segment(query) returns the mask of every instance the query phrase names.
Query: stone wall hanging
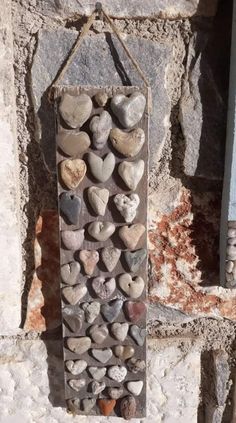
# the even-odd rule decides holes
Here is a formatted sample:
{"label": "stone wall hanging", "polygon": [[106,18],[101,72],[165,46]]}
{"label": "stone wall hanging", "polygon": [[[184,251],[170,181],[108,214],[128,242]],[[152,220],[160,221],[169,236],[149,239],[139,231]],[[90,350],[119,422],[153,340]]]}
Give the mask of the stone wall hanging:
{"label": "stone wall hanging", "polygon": [[146,326],[147,248],[147,201],[149,88],[133,87],[97,87],[63,86],[56,85],[54,89],[54,94],[57,130],[57,165],[60,224],[61,293],[62,307],[65,372],[65,396],[68,408],[75,414],[90,415],[119,416],[128,420],[134,417],[141,418],[146,415],[146,344],[145,340]]}

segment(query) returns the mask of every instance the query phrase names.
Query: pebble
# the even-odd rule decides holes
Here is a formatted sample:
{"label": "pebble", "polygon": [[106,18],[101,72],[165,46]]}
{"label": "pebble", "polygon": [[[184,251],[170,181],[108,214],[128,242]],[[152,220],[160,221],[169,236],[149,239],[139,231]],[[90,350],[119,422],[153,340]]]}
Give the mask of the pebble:
{"label": "pebble", "polygon": [[119,164],[118,168],[118,172],[121,177],[127,186],[130,190],[136,190],[137,187],[139,183],[142,178],[144,171],[145,165],[143,160],[139,160],[136,162],[130,162],[124,161]]}
{"label": "pebble", "polygon": [[77,188],[83,179],[86,173],[87,169],[86,163],[81,159],[76,158],[72,159],[67,159],[60,162],[60,173],[62,181],[63,181],[67,188],[73,190]]}
{"label": "pebble", "polygon": [[127,363],[128,370],[135,374],[137,374],[139,372],[143,372],[145,370],[146,366],[145,361],[134,357],[130,358]]}
{"label": "pebble", "polygon": [[101,412],[103,416],[109,416],[112,412],[116,404],[116,400],[112,399],[99,399],[98,401],[98,405]]}
{"label": "pebble", "polygon": [[134,397],[130,395],[125,397],[121,400],[121,401],[120,407],[121,415],[125,420],[129,420],[135,417],[136,411],[136,401]]}
{"label": "pebble", "polygon": [[125,273],[120,276],[118,281],[120,287],[126,294],[128,296],[135,299],[141,296],[145,286],[144,280],[140,276],[132,278],[131,274]]}
{"label": "pebble", "polygon": [[68,381],[68,385],[74,390],[78,392],[79,391],[84,387],[86,383],[85,379],[71,379]]}
{"label": "pebble", "polygon": [[87,362],[83,360],[78,360],[72,361],[74,360],[67,360],[65,364],[68,371],[74,375],[77,375],[82,373],[87,367]]}
{"label": "pebble", "polygon": [[98,264],[99,258],[99,254],[97,251],[93,250],[81,250],[79,253],[79,257],[81,261],[83,264],[84,270],[86,274],[87,275],[92,276],[94,272],[97,262]]}
{"label": "pebble", "polygon": [[64,307],[62,311],[63,319],[69,327],[69,329],[73,332],[79,332],[82,327],[84,319],[84,313],[81,311],[76,311],[70,307]]}
{"label": "pebble", "polygon": [[88,156],[88,161],[90,168],[91,172],[96,179],[100,182],[106,182],[111,176],[113,172],[115,165],[115,158],[114,154],[110,152],[106,155],[104,159],[103,159],[94,153],[89,151]]}
{"label": "pebble", "polygon": [[234,277],[232,273],[227,273],[227,271],[225,276],[226,278],[227,283],[228,282],[232,282],[234,279]]}
{"label": "pebble", "polygon": [[101,277],[96,277],[92,282],[92,286],[95,293],[98,297],[104,300],[108,299],[112,295],[116,288],[116,283],[114,278],[111,278],[107,280],[104,277],[100,276]]}
{"label": "pebble", "polygon": [[106,92],[98,92],[95,96],[95,100],[98,105],[98,106],[103,107],[105,106],[108,100],[108,96]]}
{"label": "pebble", "polygon": [[71,95],[67,93],[63,93],[59,107],[60,113],[64,121],[72,128],[76,128],[80,127],[87,121],[91,114],[93,105],[90,97],[86,94],[75,95]]}
{"label": "pebble", "polygon": [[125,339],[127,335],[129,327],[129,324],[125,322],[126,323],[120,323],[116,322],[111,325],[111,331],[115,338],[120,341],[123,342]]}
{"label": "pebble", "polygon": [[120,258],[121,254],[121,250],[117,248],[113,247],[107,247],[102,249],[101,254],[102,259],[106,267],[109,272],[112,272],[116,266]]}
{"label": "pebble", "polygon": [[130,194],[132,195],[127,196],[124,194],[119,194],[115,195],[114,199],[114,203],[126,222],[130,223],[135,219],[138,206],[139,206],[140,200],[138,194],[134,193]]}
{"label": "pebble", "polygon": [[69,304],[74,305],[75,305],[85,296],[87,292],[87,288],[85,285],[80,284],[70,287],[66,287],[62,289],[63,296]]}
{"label": "pebble", "polygon": [[111,366],[108,370],[108,375],[111,379],[116,381],[120,383],[125,379],[127,374],[127,370],[126,367],[116,365],[118,366]]}
{"label": "pebble", "polygon": [[227,255],[227,259],[230,260],[236,260],[236,246],[231,245],[227,247],[226,251]]}
{"label": "pebble", "polygon": [[103,304],[101,307],[101,311],[106,320],[110,322],[111,323],[117,318],[121,310],[123,304],[123,300],[117,299],[115,300],[114,300],[109,303]]}
{"label": "pebble", "polygon": [[230,228],[229,230],[228,228],[228,238],[235,238],[236,236],[236,229],[234,229]]}
{"label": "pebble", "polygon": [[85,313],[85,320],[89,323],[93,323],[100,313],[100,308],[101,306],[99,302],[98,302],[95,301],[90,303],[86,302],[82,304],[82,307]]}
{"label": "pebble", "polygon": [[139,270],[140,266],[143,262],[145,259],[147,255],[147,251],[144,249],[138,249],[140,250],[132,251],[125,251],[124,253],[125,259],[131,272],[136,272]]}
{"label": "pebble", "polygon": [[139,380],[137,381],[129,381],[127,384],[127,388],[129,392],[135,396],[139,396],[143,388],[143,381]]}
{"label": "pebble", "polygon": [[134,129],[133,131],[129,132],[128,133],[117,128],[113,128],[110,133],[110,139],[114,148],[125,157],[133,157],[137,155],[140,151],[145,141],[145,135],[144,131],[140,128]]}
{"label": "pebble", "polygon": [[136,325],[132,325],[130,328],[130,333],[133,338],[139,346],[143,346],[145,341],[146,334],[146,330],[145,329],[140,327]]}
{"label": "pebble", "polygon": [[112,128],[112,119],[110,115],[107,111],[102,111],[102,113],[98,116],[94,116],[91,121],[89,127],[93,135],[92,140],[93,138],[93,146],[97,149],[101,149],[106,145],[109,135],[110,132]]}
{"label": "pebble", "polygon": [[146,103],[146,98],[142,93],[138,92],[134,92],[128,97],[123,94],[117,94],[112,98],[111,103],[111,108],[113,112],[117,117],[122,125],[124,127],[128,129],[136,125],[141,119],[143,115],[145,109]]}
{"label": "pebble", "polygon": [[64,245],[67,249],[74,251],[80,248],[84,240],[84,229],[73,230],[75,231],[66,230],[61,232],[61,238]]}
{"label": "pebble", "polygon": [[69,399],[71,400],[67,400],[67,404],[68,408],[71,412],[75,414],[80,412],[81,411],[80,406],[80,399]]}
{"label": "pebble", "polygon": [[72,224],[77,225],[79,220],[79,216],[81,208],[81,198],[76,195],[70,192],[63,192],[60,197],[59,203],[60,207],[60,210],[62,215],[68,223]]}
{"label": "pebble", "polygon": [[109,361],[113,354],[111,349],[109,348],[105,348],[103,349],[93,349],[91,350],[93,357],[97,359],[100,362],[104,364]]}
{"label": "pebble", "polygon": [[115,226],[114,224],[110,222],[94,221],[95,222],[90,223],[88,227],[88,231],[90,235],[98,241],[102,242],[107,241],[110,237],[115,231]]}
{"label": "pebble", "polygon": [[86,132],[81,131],[77,130],[63,130],[58,133],[57,138],[57,144],[63,152],[64,153],[69,156],[76,157],[76,156],[84,154],[85,152],[89,147],[91,143],[89,136]]}
{"label": "pebble", "polygon": [[121,397],[123,393],[123,389],[118,387],[117,388],[115,387],[109,387],[108,390],[108,394],[111,398],[116,400],[120,398]]}
{"label": "pebble", "polygon": [[90,347],[91,345],[91,339],[88,337],[80,337],[78,338],[68,338],[67,341],[67,345],[70,350],[75,353],[80,355],[81,354],[85,353]]}
{"label": "pebble", "polygon": [[90,204],[92,207],[95,213],[100,216],[104,216],[106,211],[107,204],[109,199],[109,190],[93,186],[88,189],[88,197]]}
{"label": "pebble", "polygon": [[126,360],[134,356],[135,351],[133,347],[128,345],[122,346],[124,345],[118,345],[114,347],[114,353],[118,358],[122,360]]}
{"label": "pebble", "polygon": [[100,383],[97,381],[93,381],[91,384],[91,389],[93,394],[96,395],[97,395],[103,391],[106,387],[106,386],[105,382],[100,382]]}
{"label": "pebble", "polygon": [[107,370],[106,367],[89,367],[88,369],[90,374],[92,377],[94,379],[98,381],[102,379],[105,375]]}
{"label": "pebble", "polygon": [[94,407],[96,403],[96,398],[86,398],[82,400],[82,408],[85,414],[88,414],[92,409]]}
{"label": "pebble", "polygon": [[226,272],[231,273],[233,270],[234,266],[234,262],[232,261],[228,261],[226,264]]}
{"label": "pebble", "polygon": [[101,325],[94,325],[90,327],[89,334],[93,341],[94,342],[98,344],[102,344],[109,334],[109,332],[107,326],[104,324]]}
{"label": "pebble", "polygon": [[126,226],[122,226],[119,231],[119,235],[126,247],[132,250],[135,249],[140,239],[145,232],[145,226],[142,224],[138,223],[130,226],[131,227]]}
{"label": "pebble", "polygon": [[81,267],[79,263],[77,262],[69,262],[71,263],[64,264],[61,268],[61,277],[63,282],[70,285],[74,285],[77,281],[78,277],[80,273]]}
{"label": "pebble", "polygon": [[135,323],[142,318],[143,315],[146,311],[146,307],[144,303],[143,302],[139,302],[127,301],[124,306],[125,307],[125,311],[127,315],[129,320]]}

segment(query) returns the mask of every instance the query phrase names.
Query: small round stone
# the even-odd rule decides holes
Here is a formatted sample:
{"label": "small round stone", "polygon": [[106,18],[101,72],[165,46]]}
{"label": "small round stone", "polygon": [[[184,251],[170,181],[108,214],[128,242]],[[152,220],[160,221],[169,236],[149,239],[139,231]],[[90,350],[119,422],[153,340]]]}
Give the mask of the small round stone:
{"label": "small round stone", "polygon": [[130,395],[128,396],[127,396],[121,400],[120,408],[121,412],[121,415],[124,419],[129,420],[135,417],[136,411],[136,401],[134,397]]}
{"label": "small round stone", "polygon": [[81,268],[79,263],[77,262],[72,262],[70,263],[64,264],[61,268],[61,277],[63,282],[67,284],[72,285],[76,284],[78,277],[80,273]]}
{"label": "small round stone", "polygon": [[95,100],[98,105],[98,106],[103,107],[105,106],[108,100],[108,94],[107,96],[106,92],[98,92],[95,96]]}
{"label": "small round stone", "polygon": [[120,341],[122,342],[126,339],[129,327],[129,324],[125,322],[126,323],[122,323],[116,322],[111,325],[111,331],[115,338]]}
{"label": "small round stone", "polygon": [[100,308],[101,306],[99,302],[98,302],[95,301],[90,303],[86,302],[82,304],[82,307],[85,313],[85,320],[89,323],[93,323],[98,316],[100,312]]}

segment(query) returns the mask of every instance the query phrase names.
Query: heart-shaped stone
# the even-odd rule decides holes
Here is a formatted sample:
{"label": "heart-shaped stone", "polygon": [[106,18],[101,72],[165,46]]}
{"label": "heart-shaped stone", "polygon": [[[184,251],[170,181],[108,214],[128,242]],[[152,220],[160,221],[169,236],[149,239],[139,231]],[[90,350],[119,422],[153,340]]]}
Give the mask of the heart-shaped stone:
{"label": "heart-shaped stone", "polygon": [[146,366],[145,361],[134,357],[130,358],[127,363],[128,370],[135,374],[137,374],[139,372],[143,372],[145,370]]}
{"label": "heart-shaped stone", "polygon": [[98,297],[105,300],[109,298],[112,295],[116,288],[116,283],[114,278],[112,278],[107,280],[103,277],[102,276],[95,278],[92,282],[92,286],[94,291]]}
{"label": "heart-shaped stone", "polygon": [[130,419],[134,418],[136,414],[136,410],[137,406],[135,398],[132,396],[130,395],[125,397],[121,399],[120,407],[121,415],[124,419],[129,421]]}
{"label": "heart-shaped stone", "polygon": [[145,341],[146,334],[146,330],[145,329],[140,327],[136,325],[132,325],[130,328],[130,333],[133,338],[139,346],[143,346]]}
{"label": "heart-shaped stone", "polygon": [[60,206],[60,210],[62,215],[67,222],[71,224],[77,225],[79,220],[79,216],[81,208],[81,200],[77,195],[73,194],[70,192],[63,192],[60,197],[59,204]]}
{"label": "heart-shaped stone", "polygon": [[140,249],[136,251],[125,251],[124,253],[125,259],[131,272],[136,272],[139,270],[140,266],[143,262],[145,259],[147,255],[147,251],[144,249]]}
{"label": "heart-shaped stone", "polygon": [[114,148],[125,157],[133,157],[137,155],[140,151],[145,141],[145,135],[144,131],[140,128],[134,130],[130,132],[126,132],[121,130],[117,128],[113,128],[110,133],[110,139]]}
{"label": "heart-shaped stone", "polygon": [[107,241],[110,237],[115,231],[115,226],[114,224],[110,222],[94,221],[88,227],[88,231],[90,235],[98,241],[102,242]]}
{"label": "heart-shaped stone", "polygon": [[123,389],[121,388],[115,387],[112,387],[108,388],[108,394],[111,398],[116,400],[120,398],[123,394]]}
{"label": "heart-shaped stone", "polygon": [[97,215],[104,216],[106,211],[107,204],[109,199],[109,191],[106,189],[93,186],[88,189],[88,198],[91,205],[94,211]]}
{"label": "heart-shaped stone", "polygon": [[124,161],[119,164],[118,168],[118,172],[121,177],[129,189],[135,191],[143,175],[144,171],[145,165],[143,160],[139,160],[136,162],[130,162]]}
{"label": "heart-shaped stone", "polygon": [[136,322],[142,318],[146,311],[146,307],[144,303],[143,302],[139,302],[127,301],[124,306],[128,319],[133,322]]}
{"label": "heart-shaped stone", "polygon": [[131,274],[125,273],[120,276],[118,282],[119,280],[119,285],[120,287],[126,294],[128,296],[135,299],[141,296],[142,293],[145,285],[144,281],[140,276],[132,278]]}
{"label": "heart-shaped stone", "polygon": [[86,415],[87,414],[92,410],[92,408],[95,406],[96,402],[96,398],[86,398],[82,400],[82,409]]}
{"label": "heart-shaped stone", "polygon": [[104,341],[107,337],[109,333],[107,326],[104,324],[100,325],[92,325],[94,326],[90,327],[89,334],[93,341],[94,342],[98,344],[100,344],[104,342]]}
{"label": "heart-shaped stone", "polygon": [[86,295],[87,291],[87,287],[85,285],[80,284],[70,287],[66,287],[62,289],[63,296],[69,304],[73,305],[77,304],[80,300],[82,298]]}
{"label": "heart-shaped stone", "polygon": [[110,114],[106,111],[103,110],[100,116],[94,116],[91,121],[89,126],[91,131],[93,135],[92,140],[93,138],[93,146],[97,149],[102,149],[105,145],[108,139],[110,131],[112,127],[112,120]]}
{"label": "heart-shaped stone", "polygon": [[111,331],[115,338],[118,340],[123,342],[125,339],[127,335],[129,327],[129,324],[127,323],[120,323],[116,322],[111,325]]}
{"label": "heart-shaped stone", "polygon": [[101,91],[97,93],[94,98],[98,106],[103,107],[105,106],[108,100],[108,96],[106,92],[101,92]]}
{"label": "heart-shaped stone", "polygon": [[146,98],[142,93],[138,92],[134,92],[128,97],[122,94],[117,94],[112,98],[111,103],[111,108],[114,114],[116,115],[123,127],[127,128],[131,128],[137,124],[141,119],[143,115],[145,109],[146,103]]}
{"label": "heart-shaped stone", "polygon": [[68,384],[71,388],[77,392],[81,390],[84,387],[86,383],[85,379],[70,379],[68,382]]}
{"label": "heart-shaped stone", "polygon": [[108,375],[111,379],[116,381],[120,383],[126,378],[127,373],[127,369],[123,366],[118,366],[119,365],[115,366],[111,366],[108,370]]}
{"label": "heart-shaped stone", "polygon": [[122,194],[117,194],[114,198],[114,202],[121,215],[122,215],[127,223],[131,223],[134,219],[136,216],[136,212],[140,202],[140,199],[138,195],[139,194],[133,193],[128,196],[124,195],[126,194],[120,193]]}
{"label": "heart-shaped stone", "polygon": [[106,372],[106,367],[89,367],[88,369],[90,374],[92,377],[94,379],[98,381],[102,379],[105,376]]}
{"label": "heart-shaped stone", "polygon": [[75,158],[73,159],[67,159],[60,162],[60,173],[62,181],[63,181],[67,188],[73,190],[77,188],[84,177],[86,173],[87,169],[86,163],[81,159]]}
{"label": "heart-shaped stone", "polygon": [[64,264],[61,268],[61,277],[63,282],[70,285],[74,285],[77,281],[81,268],[79,263],[77,262],[72,262],[70,263]]}
{"label": "heart-shaped stone", "polygon": [[117,318],[121,310],[123,303],[123,301],[119,299],[117,299],[110,302],[111,303],[103,304],[101,307],[101,311],[103,315],[107,321],[112,322]]}
{"label": "heart-shaped stone", "polygon": [[93,381],[91,384],[91,389],[93,394],[96,395],[97,395],[103,391],[106,387],[106,386],[105,382],[100,382],[100,383],[97,381]]}
{"label": "heart-shaped stone", "polygon": [[70,250],[74,251],[80,248],[84,240],[84,229],[73,230],[75,231],[66,230],[61,232],[61,238],[65,247]]}
{"label": "heart-shaped stone", "polygon": [[78,375],[82,373],[87,367],[87,362],[84,360],[78,360],[72,361],[74,360],[67,360],[65,364],[68,371],[74,375]]}
{"label": "heart-shaped stone", "polygon": [[85,313],[85,320],[89,323],[93,323],[94,321],[98,316],[100,312],[100,308],[101,306],[99,302],[98,302],[95,301],[90,303],[86,302],[82,304],[82,307]]}
{"label": "heart-shaped stone", "polygon": [[92,152],[91,152],[89,153],[88,154],[88,161],[90,168],[91,172],[96,179],[100,182],[106,182],[111,176],[113,172],[115,165],[115,157],[113,153],[108,153],[104,159],[103,159]]}
{"label": "heart-shaped stone", "polygon": [[84,353],[90,348],[91,344],[91,339],[88,337],[79,337],[77,338],[68,338],[67,341],[67,345],[70,350],[75,353],[79,355],[83,354]]}
{"label": "heart-shaped stone", "polygon": [[118,358],[122,360],[126,360],[134,356],[135,351],[133,347],[128,345],[122,346],[124,345],[118,345],[114,347],[114,353]]}
{"label": "heart-shaped stone", "polygon": [[131,381],[127,382],[127,387],[128,391],[132,393],[133,395],[138,396],[139,396],[142,390],[143,386],[143,381],[139,380],[137,381]]}
{"label": "heart-shaped stone", "polygon": [[80,127],[87,121],[91,114],[93,105],[90,97],[86,94],[75,95],[71,95],[68,93],[63,93],[59,107],[60,114],[65,122],[72,128],[76,128]]}
{"label": "heart-shaped stone", "polygon": [[113,247],[107,247],[102,249],[101,254],[102,259],[106,267],[109,272],[112,272],[116,266],[119,260],[121,254],[121,250],[117,248]]}
{"label": "heart-shaped stone", "polygon": [[126,226],[122,226],[119,231],[119,235],[126,247],[132,250],[135,249],[140,239],[145,232],[145,226],[142,224],[138,223],[130,226],[131,227]]}
{"label": "heart-shaped stone", "polygon": [[81,411],[80,404],[81,406],[81,402],[80,399],[70,399],[66,401],[68,409],[69,410],[73,413],[76,414],[80,412]]}
{"label": "heart-shaped stone", "polygon": [[83,264],[84,270],[86,274],[87,275],[92,276],[94,272],[97,262],[98,264],[99,258],[99,254],[97,251],[93,250],[81,250],[79,253],[79,257],[81,261]]}
{"label": "heart-shaped stone", "polygon": [[84,313],[81,311],[76,311],[76,310],[72,308],[67,306],[68,307],[64,307],[62,310],[63,319],[64,321],[72,332],[79,332],[81,329],[83,324],[84,318]]}
{"label": "heart-shaped stone", "polygon": [[92,349],[91,351],[94,358],[100,362],[104,364],[108,362],[112,356],[113,354],[111,349],[109,348],[105,348],[103,349]]}
{"label": "heart-shaped stone", "polygon": [[109,416],[112,412],[116,404],[116,400],[112,399],[99,399],[98,401],[98,405],[102,415],[107,416]]}
{"label": "heart-shaped stone", "polygon": [[63,152],[64,153],[69,156],[76,157],[76,156],[84,154],[84,153],[89,147],[91,143],[90,139],[87,133],[82,131],[76,130],[67,130],[63,129],[58,133],[57,138],[57,144]]}

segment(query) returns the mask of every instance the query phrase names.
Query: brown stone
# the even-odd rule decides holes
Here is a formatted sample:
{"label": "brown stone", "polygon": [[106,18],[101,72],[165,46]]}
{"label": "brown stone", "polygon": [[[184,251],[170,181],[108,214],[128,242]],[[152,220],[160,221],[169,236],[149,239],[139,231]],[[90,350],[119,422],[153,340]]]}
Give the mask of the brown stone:
{"label": "brown stone", "polygon": [[134,397],[130,395],[122,399],[120,406],[120,408],[121,414],[124,419],[129,420],[135,417],[136,411],[136,401]]}
{"label": "brown stone", "polygon": [[64,183],[69,189],[73,190],[77,188],[84,177],[86,173],[87,167],[84,161],[80,159],[76,158],[74,159],[67,159],[60,162],[60,175]]}
{"label": "brown stone", "polygon": [[102,414],[105,416],[109,416],[112,412],[116,404],[116,400],[112,399],[102,399],[98,400],[98,405]]}
{"label": "brown stone", "polygon": [[91,143],[90,139],[87,133],[82,131],[76,130],[62,130],[58,133],[57,138],[57,144],[60,148],[66,155],[76,157],[76,156],[81,154],[82,155],[89,147]]}
{"label": "brown stone", "polygon": [[114,353],[118,358],[122,360],[126,360],[134,356],[135,351],[133,347],[128,345],[118,345],[114,347]]}
{"label": "brown stone", "polygon": [[87,275],[92,276],[94,272],[95,267],[99,260],[99,254],[97,251],[93,250],[81,250],[79,254],[79,257],[80,259],[83,264],[84,270],[86,274]]}
{"label": "brown stone", "polygon": [[144,129],[139,128],[135,129],[130,132],[126,132],[121,130],[117,128],[113,128],[110,133],[110,137],[113,147],[120,153],[124,156],[127,157],[133,157],[137,155],[140,151],[145,141],[145,134],[143,130]]}
{"label": "brown stone", "polygon": [[119,231],[119,235],[122,240],[126,246],[128,248],[132,250],[135,249],[141,237],[145,232],[145,226],[142,224],[138,223],[130,226],[125,226],[121,227]]}

